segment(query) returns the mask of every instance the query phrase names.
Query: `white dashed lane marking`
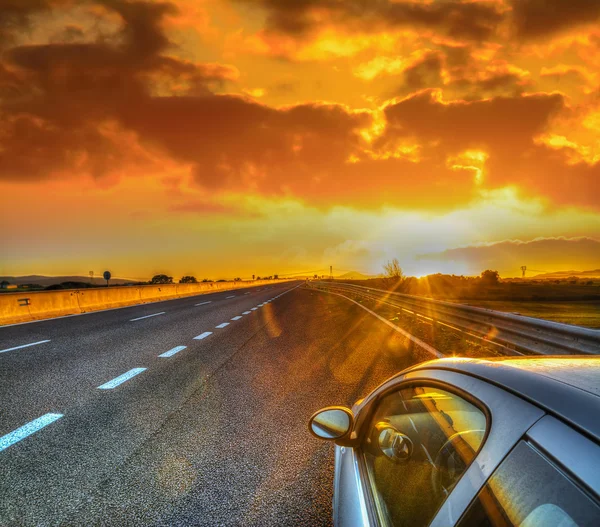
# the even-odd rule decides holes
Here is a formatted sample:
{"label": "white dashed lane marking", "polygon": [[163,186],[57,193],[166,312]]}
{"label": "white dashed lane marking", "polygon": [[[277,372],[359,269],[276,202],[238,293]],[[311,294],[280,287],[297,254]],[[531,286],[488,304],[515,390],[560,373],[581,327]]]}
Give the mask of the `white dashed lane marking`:
{"label": "white dashed lane marking", "polygon": [[229,325],[229,322],[225,322],[223,323],[222,323],[214,327],[221,329]]}
{"label": "white dashed lane marking", "polygon": [[170,357],[183,350],[187,347],[182,345],[183,346],[179,346],[175,347],[168,351],[164,353],[159,355],[159,357],[166,358]]}
{"label": "white dashed lane marking", "polygon": [[232,321],[236,321],[242,318],[242,316],[236,316],[231,319]]}
{"label": "white dashed lane marking", "polygon": [[29,347],[45,343],[50,342],[49,338],[48,340],[44,340],[36,342],[18,346],[9,348],[8,349],[0,350],[0,353],[3,353],[15,350]]}
{"label": "white dashed lane marking", "polygon": [[234,297],[237,295],[233,295],[226,297],[226,299],[236,298]]}
{"label": "white dashed lane marking", "polygon": [[251,311],[254,311],[258,309],[257,307],[253,307],[252,309],[251,307]]}
{"label": "white dashed lane marking", "polygon": [[140,317],[129,320],[131,321],[136,321],[152,317],[161,315],[167,313],[165,312],[159,312],[161,313],[157,313]]}
{"label": "white dashed lane marking", "polygon": [[127,372],[98,387],[98,389],[109,390],[107,389],[112,389],[116,387],[130,379],[146,370],[148,368],[133,368]]}
{"label": "white dashed lane marking", "polygon": [[38,431],[55,421],[63,417],[63,414],[52,413],[48,413],[40,417],[1,437],[0,438],[0,451],[1,451],[7,448]]}
{"label": "white dashed lane marking", "polygon": [[251,313],[251,311],[247,311],[243,312],[243,315],[246,315]]}
{"label": "white dashed lane marking", "polygon": [[194,305],[196,306],[200,306],[205,305],[211,303],[211,301],[207,301],[200,303]]}
{"label": "white dashed lane marking", "polygon": [[194,336],[194,340],[201,340],[213,334],[211,333],[213,332],[203,332],[203,333],[195,337]]}

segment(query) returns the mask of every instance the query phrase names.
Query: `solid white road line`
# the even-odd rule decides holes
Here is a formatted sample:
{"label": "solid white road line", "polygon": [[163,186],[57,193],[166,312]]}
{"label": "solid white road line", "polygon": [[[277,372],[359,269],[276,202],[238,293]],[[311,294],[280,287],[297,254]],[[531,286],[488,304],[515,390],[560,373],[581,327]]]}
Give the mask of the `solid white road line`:
{"label": "solid white road line", "polygon": [[49,338],[48,340],[44,340],[28,344],[18,346],[2,350],[0,350],[0,353],[3,353],[11,351],[28,347],[50,342]]}
{"label": "solid white road line", "polygon": [[116,387],[135,376],[141,373],[148,368],[134,368],[121,375],[102,385],[97,388],[100,389],[107,390],[112,389]]}
{"label": "solid white road line", "polygon": [[226,299],[236,298],[234,297],[237,295],[234,295],[226,297]]}
{"label": "solid white road line", "polygon": [[62,414],[52,413],[48,413],[32,421],[9,433],[0,438],[0,451],[1,451],[16,443],[64,416]]}
{"label": "solid white road line", "polygon": [[211,301],[207,301],[200,303],[194,305],[196,306],[200,306],[205,305],[211,303]]}
{"label": "solid white road line", "polygon": [[242,316],[236,316],[231,319],[232,321],[236,321],[242,318]]}
{"label": "solid white road line", "polygon": [[203,333],[195,337],[194,336],[194,340],[201,340],[213,334],[211,333],[213,332],[203,332]]}
{"label": "solid white road line", "polygon": [[251,313],[251,311],[247,311],[243,312],[243,315],[246,315]]}
{"label": "solid white road line", "polygon": [[221,329],[229,325],[229,323],[227,322],[223,322],[225,323],[222,323],[214,327]]}
{"label": "solid white road line", "polygon": [[167,312],[159,312],[161,313],[157,313],[149,315],[136,318],[129,320],[132,321],[136,321],[152,317],[164,314]]}
{"label": "solid white road line", "polygon": [[173,348],[170,350],[164,353],[159,355],[159,357],[166,358],[170,357],[183,350],[187,347],[182,345]]}

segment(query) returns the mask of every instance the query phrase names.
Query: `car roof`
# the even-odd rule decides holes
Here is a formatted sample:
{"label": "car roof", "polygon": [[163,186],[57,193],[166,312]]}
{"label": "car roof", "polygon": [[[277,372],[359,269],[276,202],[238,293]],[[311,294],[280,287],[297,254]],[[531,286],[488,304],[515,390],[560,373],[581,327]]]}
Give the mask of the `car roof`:
{"label": "car roof", "polygon": [[484,359],[462,358],[457,357],[440,359],[426,362],[411,368],[411,371],[426,369],[441,369],[461,372],[481,379],[501,387],[541,407],[553,415],[579,429],[600,443],[600,356],[540,356],[520,357],[503,357]]}

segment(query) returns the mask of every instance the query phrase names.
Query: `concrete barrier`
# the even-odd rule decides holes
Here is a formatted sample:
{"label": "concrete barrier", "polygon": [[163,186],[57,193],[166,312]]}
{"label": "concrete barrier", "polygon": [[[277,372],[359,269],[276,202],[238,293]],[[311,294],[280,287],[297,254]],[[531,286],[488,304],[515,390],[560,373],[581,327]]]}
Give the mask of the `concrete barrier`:
{"label": "concrete barrier", "polygon": [[136,286],[128,286],[105,288],[93,288],[77,290],[65,290],[11,293],[0,293],[0,325],[52,318],[60,316],[76,314],[176,298],[271,284],[283,283],[290,280],[259,280],[261,281],[217,282],[204,282],[196,284],[175,284]]}
{"label": "concrete barrier", "polygon": [[32,317],[29,308],[32,293],[6,293],[4,294],[0,294],[0,324],[16,323],[20,322],[31,321]]}
{"label": "concrete barrier", "polygon": [[33,292],[11,293],[0,295],[0,323],[4,324],[32,320],[36,320],[80,313],[77,290],[63,290],[61,291]]}
{"label": "concrete barrier", "polygon": [[176,289],[176,285],[172,284],[139,286],[140,294],[140,298],[142,303],[151,302],[157,301],[163,299],[173,298],[177,297]]}
{"label": "concrete barrier", "polygon": [[134,305],[140,302],[140,288],[133,286],[125,286],[114,288],[98,288],[82,289],[78,290],[78,299],[81,313],[130,305]]}

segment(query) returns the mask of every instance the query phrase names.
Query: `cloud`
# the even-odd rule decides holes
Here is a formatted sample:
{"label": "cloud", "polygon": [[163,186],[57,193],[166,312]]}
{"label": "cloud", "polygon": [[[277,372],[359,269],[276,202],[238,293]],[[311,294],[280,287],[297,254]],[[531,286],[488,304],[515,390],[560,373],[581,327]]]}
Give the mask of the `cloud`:
{"label": "cloud", "polygon": [[483,169],[483,182],[487,188],[497,188],[507,186],[516,186],[535,195],[544,196],[555,203],[580,205],[598,209],[597,191],[600,174],[600,162],[573,161],[574,150],[568,146],[556,149],[535,140],[546,130],[552,119],[566,111],[564,97],[559,94],[537,94],[509,97],[495,97],[490,99],[471,101],[443,101],[436,91],[428,90],[409,97],[386,107],[385,112],[387,124],[385,132],[378,142],[381,149],[392,149],[397,141],[409,139],[416,141],[421,145],[422,163],[443,157],[447,158],[470,151],[480,151],[486,160]]}
{"label": "cloud", "polygon": [[543,38],[564,31],[571,30],[578,26],[597,24],[600,17],[600,2],[592,0],[511,0],[513,26],[518,36],[526,39]]}
{"label": "cloud", "polygon": [[443,262],[452,262],[458,266],[462,265],[472,273],[478,273],[485,269],[495,269],[505,276],[520,276],[520,266],[526,265],[530,268],[548,272],[573,269],[580,270],[590,270],[600,267],[600,240],[587,237],[567,238],[563,236],[553,238],[540,238],[528,241],[514,240],[508,240],[482,245],[450,249],[437,253],[423,254],[418,256],[418,260],[431,260]]}
{"label": "cloud", "polygon": [[[392,204],[409,207],[450,209],[471,202],[481,190],[512,186],[561,204],[575,204],[593,208],[600,206],[595,198],[599,167],[592,157],[575,157],[572,139],[557,147],[541,140],[555,116],[570,112],[564,95],[557,93],[477,97],[476,92],[515,87],[527,74],[499,59],[491,61],[485,69],[472,74],[474,51],[465,64],[465,44],[439,44],[445,51],[423,51],[402,66],[405,89],[416,90],[441,82],[445,89],[460,88],[470,92],[471,97],[445,101],[440,90],[424,89],[374,110],[356,110],[342,104],[311,101],[276,108],[249,98],[223,93],[240,78],[236,67],[213,62],[202,63],[177,56],[164,22],[178,13],[174,3],[116,0],[90,1],[90,6],[109,22],[110,31],[94,40],[12,45],[4,51],[0,65],[0,180],[18,181],[91,176],[106,187],[124,173],[142,176],[149,171],[157,173],[170,164],[190,170],[196,187],[216,193],[244,193],[297,197],[324,207],[339,203],[370,207]],[[444,9],[481,13],[493,4],[474,3],[454,5],[383,2],[367,9],[366,17],[387,8],[399,21],[403,17],[436,22]],[[313,16],[318,6],[338,21],[358,14],[357,2],[322,4],[316,0],[284,5],[274,1],[260,5],[277,10],[296,9]]]}
{"label": "cloud", "polygon": [[443,83],[442,78],[442,56],[438,53],[430,52],[409,67],[405,69],[403,73],[404,77],[404,83],[408,90],[412,92],[420,90],[427,87],[439,86]]}
{"label": "cloud", "polygon": [[427,90],[387,106],[385,110],[387,125],[384,141],[404,136],[411,136],[426,142],[442,141],[442,147],[452,151],[473,147],[481,147],[503,152],[521,152],[531,145],[534,135],[544,130],[552,116],[561,110],[564,105],[563,97],[558,94],[544,94],[510,97],[499,97],[475,101],[458,101],[444,102],[436,90]]}
{"label": "cloud", "polygon": [[14,41],[20,32],[31,28],[31,17],[38,13],[50,10],[52,6],[60,4],[60,0],[29,0],[25,1],[13,0],[0,0],[0,49],[1,49]]}
{"label": "cloud", "polygon": [[162,28],[162,21],[165,16],[177,12],[174,4],[157,2],[132,2],[117,0],[95,2],[97,8],[121,19],[120,28],[112,38],[82,43],[55,43],[13,46],[5,50],[0,69],[0,107],[3,117],[0,127],[0,179],[18,180],[46,178],[67,173],[87,173],[99,178],[130,165],[144,166],[138,152],[144,147],[131,147],[131,133],[124,142],[122,135],[104,131],[123,128],[124,113],[131,103],[151,100],[153,92],[208,94],[215,88],[237,78],[237,69],[219,64],[198,64],[165,54],[171,45]]}
{"label": "cloud", "polygon": [[267,11],[267,29],[301,38],[309,34],[325,24],[352,29],[376,31],[386,28],[411,28],[430,29],[450,37],[474,40],[482,40],[490,36],[503,19],[501,7],[497,2],[448,2],[444,1],[424,2],[413,0],[405,0],[401,1],[385,0],[366,2],[359,0],[347,0],[340,2],[329,0],[236,0],[240,3],[252,6],[259,6]]}

